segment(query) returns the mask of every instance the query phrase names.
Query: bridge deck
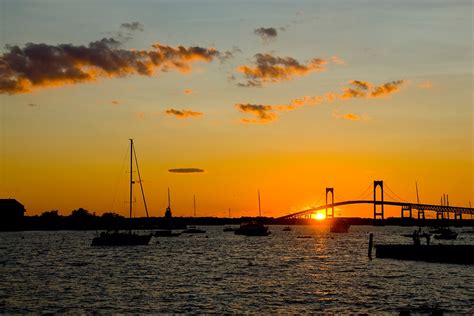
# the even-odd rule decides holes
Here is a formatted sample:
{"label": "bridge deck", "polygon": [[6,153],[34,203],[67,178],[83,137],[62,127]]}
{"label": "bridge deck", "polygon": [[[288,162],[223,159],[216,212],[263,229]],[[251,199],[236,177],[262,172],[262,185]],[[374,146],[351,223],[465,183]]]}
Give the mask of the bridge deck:
{"label": "bridge deck", "polygon": [[393,206],[400,206],[411,207],[411,209],[427,211],[432,211],[436,212],[441,211],[445,213],[466,214],[474,214],[474,208],[434,205],[403,202],[384,201],[383,204],[381,201],[365,200],[353,200],[351,201],[344,201],[317,207],[298,212],[280,217],[277,219],[286,219],[305,215],[310,214],[314,212],[328,208],[336,207],[345,205],[360,204],[372,204],[381,205],[381,204]]}

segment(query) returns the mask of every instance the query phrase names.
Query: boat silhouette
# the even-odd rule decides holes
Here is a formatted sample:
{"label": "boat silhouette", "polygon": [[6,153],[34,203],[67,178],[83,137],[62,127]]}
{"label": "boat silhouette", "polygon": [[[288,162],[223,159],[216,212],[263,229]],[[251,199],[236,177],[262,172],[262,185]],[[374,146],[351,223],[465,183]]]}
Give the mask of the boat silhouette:
{"label": "boat silhouette", "polygon": [[128,232],[121,232],[117,231],[109,232],[101,232],[100,234],[93,238],[91,246],[123,246],[146,245],[148,244],[152,236],[151,234],[141,235],[132,231],[132,212],[133,190],[133,185],[135,182],[133,179],[133,161],[135,157],[135,162],[139,179],[140,187],[146,212],[148,218],[148,212],[144,193],[140,174],[138,164],[136,153],[134,147],[133,139],[130,139],[130,197],[129,208],[130,228]]}
{"label": "boat silhouette", "polygon": [[[267,236],[272,232],[268,231],[268,227],[263,225],[262,223],[255,221],[250,221],[252,222],[241,223],[240,227],[236,229],[235,228],[234,234],[238,235],[253,236]],[[260,192],[258,191],[259,213],[259,217],[261,217],[261,209],[260,196]]]}

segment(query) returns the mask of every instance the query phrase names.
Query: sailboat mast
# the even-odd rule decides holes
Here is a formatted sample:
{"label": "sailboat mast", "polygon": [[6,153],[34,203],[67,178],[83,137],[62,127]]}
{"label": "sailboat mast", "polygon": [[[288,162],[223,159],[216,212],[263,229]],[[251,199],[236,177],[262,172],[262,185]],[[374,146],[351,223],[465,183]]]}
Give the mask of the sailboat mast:
{"label": "sailboat mast", "polygon": [[196,202],[195,195],[193,195],[193,205],[194,213],[194,217],[196,217]]}
{"label": "sailboat mast", "polygon": [[261,217],[261,205],[260,196],[260,192],[258,189],[258,196],[259,210],[259,217]]}
{"label": "sailboat mast", "polygon": [[146,213],[147,219],[149,216],[147,206],[147,205],[143,188],[141,177],[139,169],[138,161],[136,153],[136,151],[133,146],[133,152],[135,160],[136,168],[137,168],[137,172],[139,180],[140,187],[142,195],[144,205]]}
{"label": "sailboat mast", "polygon": [[132,213],[132,207],[133,189],[132,187],[133,183],[133,139],[130,139],[130,194],[129,209],[130,227],[130,231],[131,233],[131,229],[132,223],[131,225]]}

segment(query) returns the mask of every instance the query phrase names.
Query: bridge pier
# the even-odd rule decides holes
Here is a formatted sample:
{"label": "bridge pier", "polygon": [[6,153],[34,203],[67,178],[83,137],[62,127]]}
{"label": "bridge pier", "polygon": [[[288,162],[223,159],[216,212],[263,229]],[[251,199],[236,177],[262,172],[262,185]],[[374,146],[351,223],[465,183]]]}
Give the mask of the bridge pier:
{"label": "bridge pier", "polygon": [[439,220],[439,219],[444,220],[444,214],[443,210],[437,210],[436,213],[436,219]]}
{"label": "bridge pier", "polygon": [[417,214],[418,216],[418,220],[425,220],[425,212],[423,208],[422,210],[418,210]]}
{"label": "bridge pier", "polygon": [[456,211],[454,214],[454,219],[457,220],[462,220],[462,211]]}
{"label": "bridge pier", "polygon": [[401,218],[405,218],[405,212],[408,211],[409,213],[409,217],[411,220],[412,216],[412,209],[411,205],[402,205],[401,210]]}
{"label": "bridge pier", "polygon": [[[383,222],[384,216],[384,196],[383,181],[374,181],[373,197],[374,197],[373,201],[374,209],[374,223],[377,219],[381,219]],[[381,207],[380,206],[380,211],[377,210],[377,206],[376,191],[377,187],[380,187],[381,193],[381,200],[379,203]]]}
{"label": "bridge pier", "polygon": [[[332,203],[331,201],[332,206],[334,204],[334,188],[326,188],[326,206],[328,205],[328,193],[331,193],[331,197]],[[333,206],[330,209],[331,209],[331,213],[328,212],[328,208],[326,207],[326,217],[327,219],[331,219],[334,218],[334,206]]]}

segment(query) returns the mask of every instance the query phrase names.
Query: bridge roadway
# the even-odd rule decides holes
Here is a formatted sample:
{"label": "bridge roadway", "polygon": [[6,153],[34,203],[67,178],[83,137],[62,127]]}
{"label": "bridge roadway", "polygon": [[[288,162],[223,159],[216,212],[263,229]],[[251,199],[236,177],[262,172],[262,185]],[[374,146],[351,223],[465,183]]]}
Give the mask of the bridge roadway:
{"label": "bridge roadway", "polygon": [[382,201],[364,200],[353,200],[351,201],[344,201],[325,205],[309,209],[291,214],[279,217],[278,219],[288,219],[310,214],[317,211],[345,205],[360,204],[368,204],[385,205],[405,207],[410,207],[413,209],[427,211],[450,213],[454,213],[457,214],[462,213],[463,215],[468,214],[474,214],[474,208],[450,206],[433,205],[427,204],[421,204],[405,202]]}

